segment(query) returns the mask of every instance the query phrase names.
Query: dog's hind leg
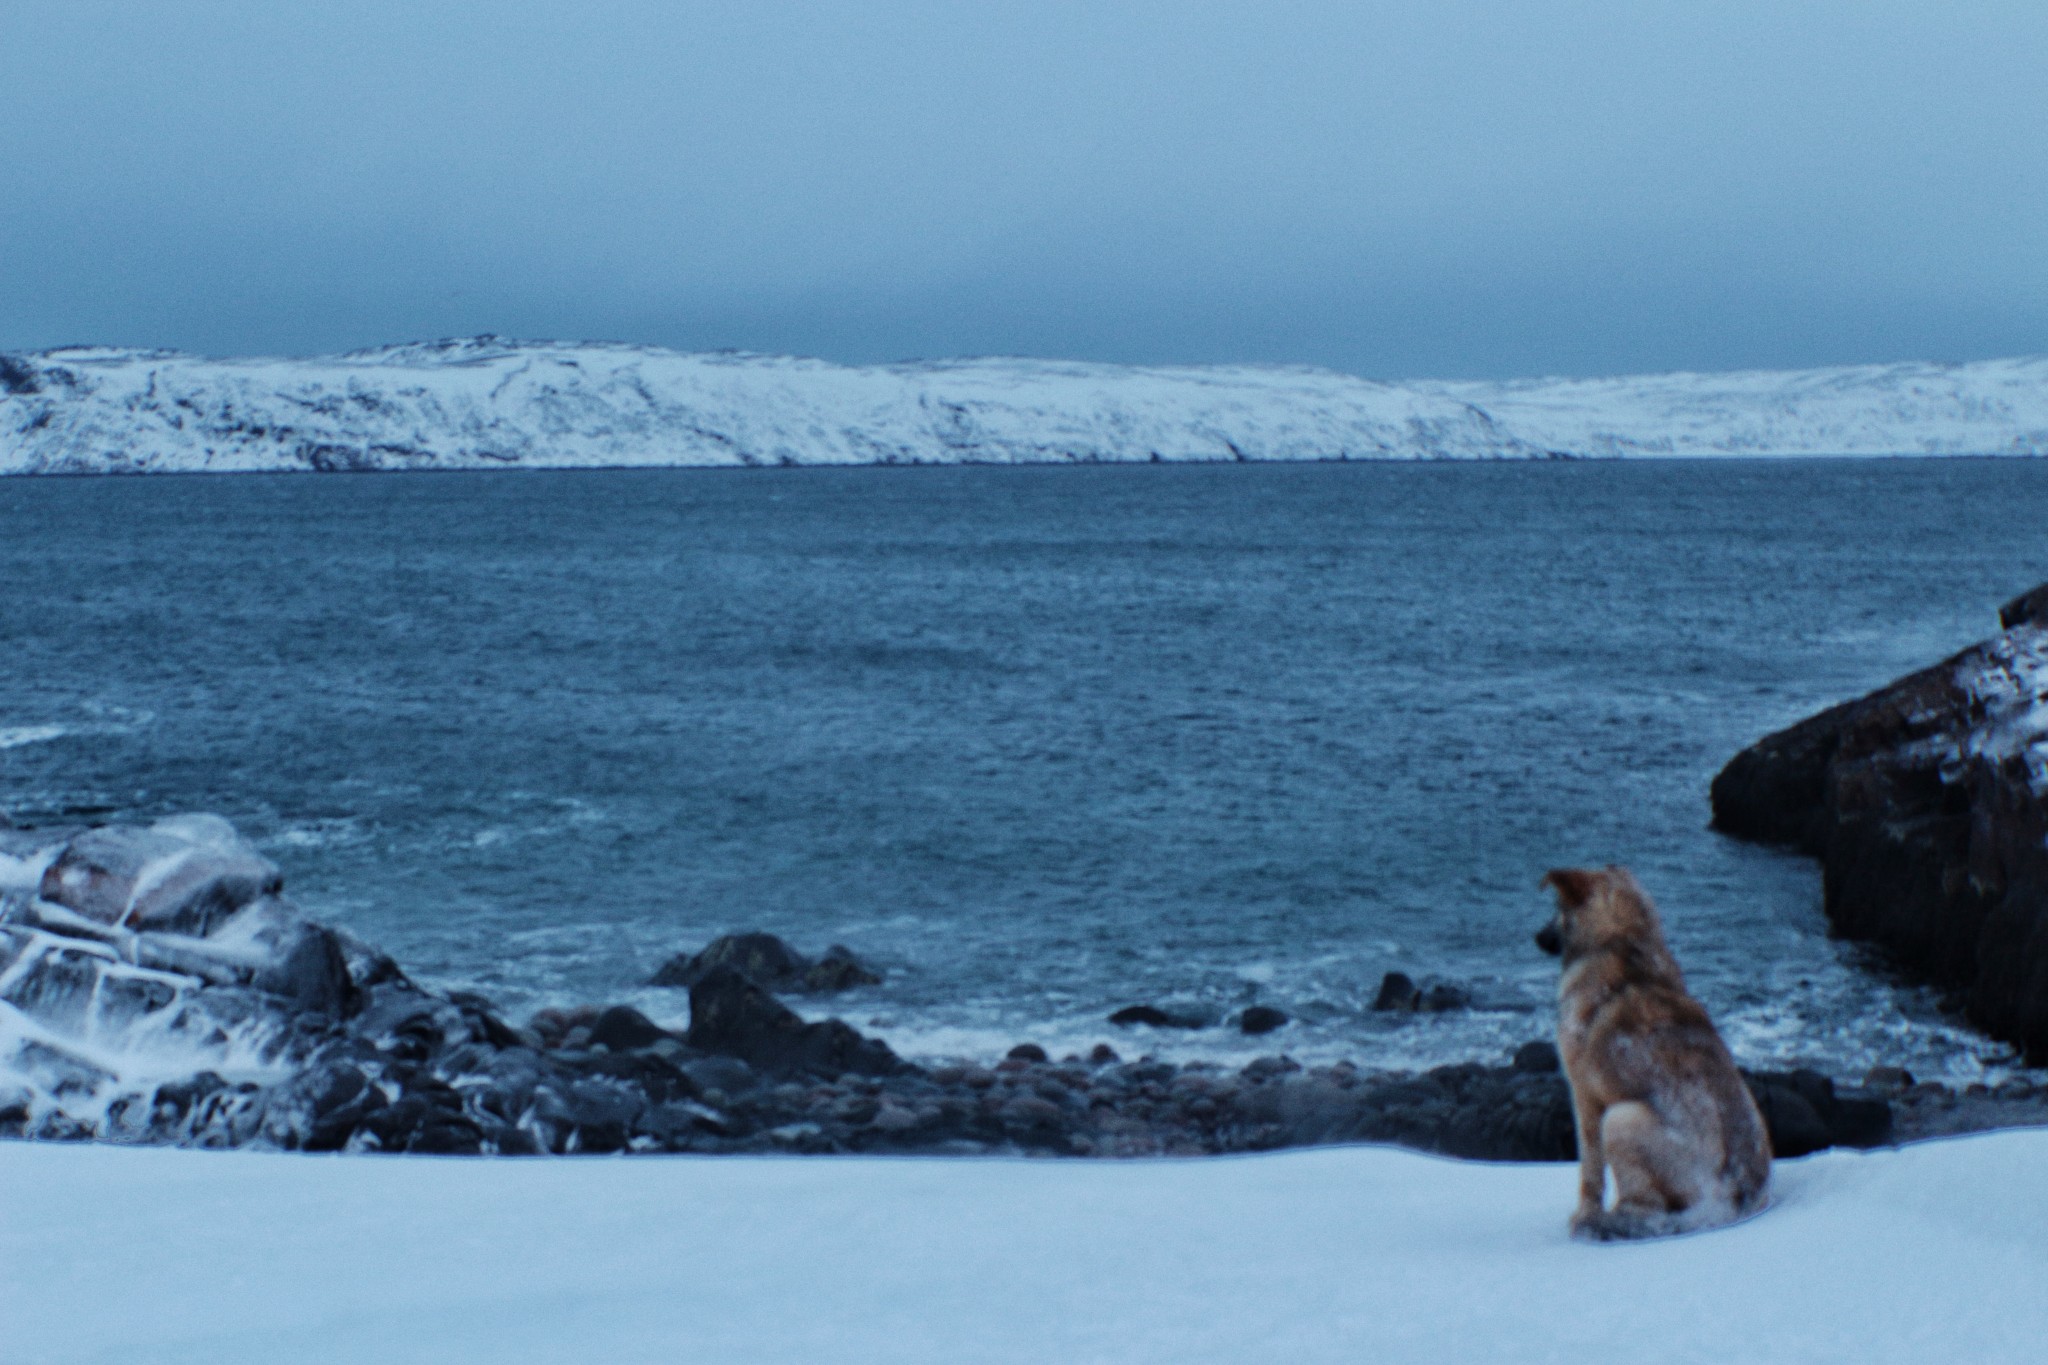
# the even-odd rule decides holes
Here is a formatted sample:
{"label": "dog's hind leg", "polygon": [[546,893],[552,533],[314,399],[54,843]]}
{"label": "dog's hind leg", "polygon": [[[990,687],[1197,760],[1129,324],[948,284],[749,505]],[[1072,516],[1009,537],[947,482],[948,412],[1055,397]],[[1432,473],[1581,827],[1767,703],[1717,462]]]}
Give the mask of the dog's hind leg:
{"label": "dog's hind leg", "polygon": [[1708,1191],[1702,1183],[1706,1157],[1662,1119],[1650,1105],[1639,1101],[1628,1101],[1609,1107],[1600,1119],[1601,1146],[1614,1178],[1617,1196],[1613,1210],[1600,1210],[1591,1218],[1574,1218],[1574,1234],[1601,1240],[1661,1236],[1698,1226]]}

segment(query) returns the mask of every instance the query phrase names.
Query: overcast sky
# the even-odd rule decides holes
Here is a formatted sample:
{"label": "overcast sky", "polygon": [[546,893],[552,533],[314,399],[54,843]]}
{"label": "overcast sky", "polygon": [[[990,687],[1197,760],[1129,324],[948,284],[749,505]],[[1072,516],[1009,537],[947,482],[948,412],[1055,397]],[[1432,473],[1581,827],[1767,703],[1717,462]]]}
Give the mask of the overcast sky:
{"label": "overcast sky", "polygon": [[1308,362],[1378,376],[1470,376],[1802,365],[2048,352],[2048,3],[1426,0],[1409,3],[1060,3],[984,0],[700,4],[594,0],[294,4],[0,0],[0,349],[88,342],[157,345],[217,354],[306,353],[476,332],[795,352],[851,361],[990,352],[1119,360]]}

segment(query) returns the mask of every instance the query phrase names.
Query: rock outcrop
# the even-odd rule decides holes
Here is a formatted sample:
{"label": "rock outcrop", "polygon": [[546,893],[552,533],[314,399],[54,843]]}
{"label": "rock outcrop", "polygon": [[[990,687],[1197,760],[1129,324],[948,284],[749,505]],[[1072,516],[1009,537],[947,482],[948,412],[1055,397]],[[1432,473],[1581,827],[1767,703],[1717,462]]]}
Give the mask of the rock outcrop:
{"label": "rock outcrop", "polygon": [[1738,837],[1791,845],[1821,860],[1825,911],[1836,933],[1879,945],[1902,967],[1952,993],[1975,1025],[2022,1048],[2030,1063],[2048,1063],[2048,584],[2005,605],[1999,634],[1930,668],[1764,738],[1735,757],[1712,783],[1713,827]]}

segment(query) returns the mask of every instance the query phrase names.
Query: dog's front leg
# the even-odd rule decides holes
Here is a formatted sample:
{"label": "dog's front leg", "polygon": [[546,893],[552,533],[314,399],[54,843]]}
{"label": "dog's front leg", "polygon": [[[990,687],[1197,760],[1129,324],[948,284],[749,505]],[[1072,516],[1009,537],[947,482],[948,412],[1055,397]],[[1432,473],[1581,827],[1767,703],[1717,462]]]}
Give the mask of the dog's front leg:
{"label": "dog's front leg", "polygon": [[1570,1222],[1570,1231],[1576,1236],[1597,1232],[1604,1218],[1605,1182],[1604,1156],[1601,1137],[1601,1110],[1595,1101],[1581,1096],[1575,1090],[1573,1097],[1577,1122],[1579,1157],[1579,1202]]}

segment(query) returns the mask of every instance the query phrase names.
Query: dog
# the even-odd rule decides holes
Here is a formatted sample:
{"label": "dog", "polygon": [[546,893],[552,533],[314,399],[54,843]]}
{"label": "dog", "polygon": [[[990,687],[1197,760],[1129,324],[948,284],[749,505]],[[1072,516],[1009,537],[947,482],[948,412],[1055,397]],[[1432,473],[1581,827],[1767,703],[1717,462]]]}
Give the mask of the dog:
{"label": "dog", "polygon": [[[1689,994],[1652,903],[1627,869],[1611,865],[1604,869],[1552,869],[1541,882],[1556,891],[1557,915],[1535,935],[1539,948],[1562,958],[1557,1043],[1573,1102],[1579,1153],[1579,1201],[1569,1225],[1574,1237],[1601,1241],[1669,1235],[1727,1224],[1762,1209],[1767,1200],[1772,1151],[1759,1109],[1704,1008]],[[1612,1170],[1616,1199],[1606,1207],[1606,1173]]]}

